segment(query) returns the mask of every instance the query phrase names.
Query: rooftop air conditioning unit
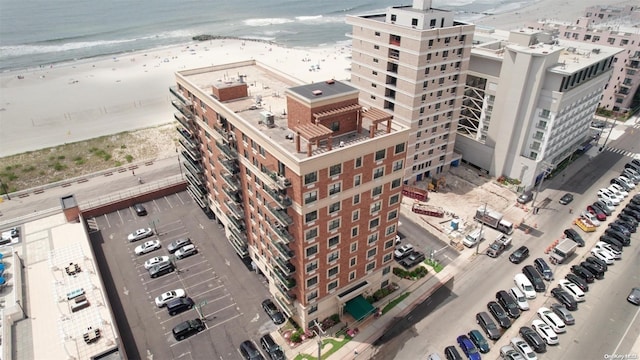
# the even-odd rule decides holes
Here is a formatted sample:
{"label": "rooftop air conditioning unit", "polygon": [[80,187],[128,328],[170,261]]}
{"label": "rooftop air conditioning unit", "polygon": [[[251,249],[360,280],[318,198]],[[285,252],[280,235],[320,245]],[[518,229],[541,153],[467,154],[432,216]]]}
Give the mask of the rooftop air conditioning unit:
{"label": "rooftop air conditioning unit", "polygon": [[261,114],[263,123],[267,125],[267,127],[271,128],[275,127],[274,116],[271,112],[265,111],[264,110]]}

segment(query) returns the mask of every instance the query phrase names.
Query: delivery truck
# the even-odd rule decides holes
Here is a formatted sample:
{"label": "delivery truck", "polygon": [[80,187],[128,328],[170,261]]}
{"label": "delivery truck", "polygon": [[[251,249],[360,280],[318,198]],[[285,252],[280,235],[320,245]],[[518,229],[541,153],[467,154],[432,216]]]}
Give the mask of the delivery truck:
{"label": "delivery truck", "polygon": [[509,235],[513,233],[513,225],[511,222],[504,220],[502,214],[489,208],[485,206],[482,206],[477,209],[474,219],[483,223],[488,226],[492,227],[505,234]]}

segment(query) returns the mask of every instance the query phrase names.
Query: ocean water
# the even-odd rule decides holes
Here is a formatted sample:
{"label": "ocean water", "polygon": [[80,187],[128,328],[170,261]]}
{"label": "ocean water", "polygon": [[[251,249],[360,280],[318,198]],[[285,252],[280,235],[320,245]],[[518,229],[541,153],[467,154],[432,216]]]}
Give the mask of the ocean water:
{"label": "ocean water", "polygon": [[[350,41],[345,34],[351,30],[345,23],[345,15],[379,12],[390,6],[409,5],[411,0],[388,1],[378,0],[239,0],[233,1],[213,0],[0,0],[0,71],[43,66],[60,62],[122,53],[190,42],[192,36],[203,34],[251,38],[267,40],[293,47],[310,47]],[[434,0],[432,7],[458,11],[457,19],[470,20],[480,17],[482,13],[498,13],[518,7],[533,0]]]}

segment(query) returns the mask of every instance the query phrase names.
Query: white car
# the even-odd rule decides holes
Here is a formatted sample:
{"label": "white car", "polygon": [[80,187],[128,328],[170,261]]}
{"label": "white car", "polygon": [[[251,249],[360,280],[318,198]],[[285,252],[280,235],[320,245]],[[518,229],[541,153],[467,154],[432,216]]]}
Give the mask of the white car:
{"label": "white car", "polygon": [[564,322],[552,311],[548,308],[542,306],[537,312],[538,315],[542,321],[543,321],[552,328],[554,332],[558,334],[566,332],[566,326]]}
{"label": "white car", "polygon": [[158,256],[149,259],[145,261],[144,265],[145,269],[149,269],[155,265],[159,264],[163,262],[169,262],[169,257],[167,256]]}
{"label": "white car", "polygon": [[501,359],[518,360],[524,360],[524,357],[518,352],[510,345],[505,345],[500,348],[500,353]]}
{"label": "white car", "polygon": [[171,300],[177,298],[183,298],[187,295],[186,294],[185,290],[181,289],[177,289],[163,293],[155,298],[155,304],[159,307],[163,307]]}
{"label": "white car", "polygon": [[585,210],[580,215],[581,217],[590,221],[593,225],[597,227],[601,225],[600,221],[598,220],[596,216]]}
{"label": "white car", "polygon": [[175,253],[176,258],[181,259],[185,258],[189,256],[194,255],[198,253],[198,251],[195,246],[196,245],[190,244],[185,246],[184,246],[179,249]]}
{"label": "white car", "polygon": [[535,353],[531,347],[521,338],[519,337],[515,337],[511,339],[511,344],[515,350],[521,354],[525,359],[530,360],[537,360],[537,357]]}
{"label": "white car", "polygon": [[615,260],[615,256],[607,250],[603,249],[600,249],[594,248],[591,250],[591,254],[595,257],[603,261],[608,265],[609,265],[613,264]]}
{"label": "white car", "polygon": [[570,281],[565,279],[561,279],[560,281],[559,279],[559,287],[569,294],[570,295],[571,295],[576,302],[581,302],[585,301],[585,295],[583,291],[575,284]]}
{"label": "white car", "polygon": [[594,249],[603,250],[605,250],[609,252],[613,255],[616,260],[620,260],[622,257],[622,252],[615,249],[609,244],[601,241],[600,241],[595,244]]}
{"label": "white car", "polygon": [[413,250],[413,245],[411,244],[405,244],[396,248],[395,252],[394,250],[394,255],[396,259],[401,259],[409,255]]}
{"label": "white car", "polygon": [[529,305],[527,300],[525,296],[522,292],[518,287],[512,287],[509,291],[509,292],[514,298],[520,310],[529,310]]}
{"label": "white car", "polygon": [[130,242],[134,242],[149,237],[153,235],[153,231],[149,228],[141,228],[132,233],[128,235],[128,239]]}
{"label": "white car", "polygon": [[634,189],[636,186],[634,179],[630,178],[632,177],[625,174],[623,174],[617,178],[619,180],[628,186],[629,188]]}
{"label": "white car", "polygon": [[628,196],[628,192],[623,189],[620,185],[616,184],[612,184],[607,188],[610,190],[619,197],[625,198],[624,197]]}
{"label": "white car", "polygon": [[161,244],[159,240],[149,240],[151,241],[147,241],[143,244],[138,246],[134,249],[135,254],[138,255],[146,254],[147,253],[158,249],[161,248]]}
{"label": "white car", "polygon": [[559,343],[559,339],[557,335],[550,326],[545,323],[542,320],[536,319],[532,321],[532,329],[535,330],[548,345],[554,345]]}
{"label": "white car", "polygon": [[519,273],[514,276],[514,282],[516,285],[523,293],[527,299],[536,299],[536,292],[532,284],[528,278],[522,273]]}
{"label": "white car", "polygon": [[607,188],[603,188],[598,190],[597,195],[600,199],[601,198],[611,201],[615,207],[616,206],[619,205],[622,199],[617,196]]}

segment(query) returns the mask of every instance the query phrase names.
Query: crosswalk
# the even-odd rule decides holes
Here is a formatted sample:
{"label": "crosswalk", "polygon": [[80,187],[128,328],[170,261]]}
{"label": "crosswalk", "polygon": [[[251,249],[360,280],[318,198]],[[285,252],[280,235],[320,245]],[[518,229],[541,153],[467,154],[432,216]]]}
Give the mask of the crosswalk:
{"label": "crosswalk", "polygon": [[607,151],[619,154],[625,156],[632,157],[630,158],[640,159],[640,154],[621,149],[610,147],[608,147],[608,146],[603,149],[606,151]]}

